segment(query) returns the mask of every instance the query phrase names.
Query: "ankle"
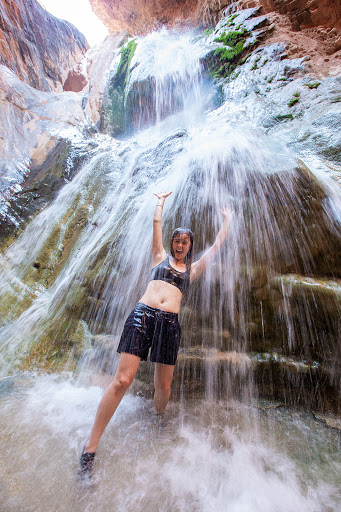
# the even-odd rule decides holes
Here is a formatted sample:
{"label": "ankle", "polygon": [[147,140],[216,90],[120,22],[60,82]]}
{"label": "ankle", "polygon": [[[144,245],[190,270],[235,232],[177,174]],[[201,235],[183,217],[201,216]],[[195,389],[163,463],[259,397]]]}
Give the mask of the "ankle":
{"label": "ankle", "polygon": [[94,453],[96,452],[97,446],[93,444],[92,444],[88,441],[87,441],[84,447],[83,453]]}

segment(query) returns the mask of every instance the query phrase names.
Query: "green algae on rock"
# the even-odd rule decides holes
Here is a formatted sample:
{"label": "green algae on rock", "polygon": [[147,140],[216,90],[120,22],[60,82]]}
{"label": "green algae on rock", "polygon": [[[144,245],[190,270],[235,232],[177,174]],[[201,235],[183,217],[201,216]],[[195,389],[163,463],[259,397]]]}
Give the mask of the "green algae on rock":
{"label": "green algae on rock", "polygon": [[104,100],[100,123],[100,130],[106,133],[110,133],[115,136],[124,133],[126,126],[126,111],[125,107],[127,90],[126,90],[130,74],[130,64],[135,52],[137,44],[134,38],[122,47],[120,61],[117,69],[108,86],[107,93]]}
{"label": "green algae on rock", "polygon": [[225,46],[215,49],[214,55],[218,60],[214,70],[217,76],[226,77],[230,76],[242,59],[247,57],[249,55],[245,55],[245,52],[251,53],[249,46],[244,44],[250,33],[244,28],[239,31],[233,31],[221,34],[221,35],[213,41],[221,43]]}
{"label": "green algae on rock", "polygon": [[298,92],[294,93],[292,99],[289,101],[288,106],[291,107],[298,103],[300,100],[300,94],[301,93]]}

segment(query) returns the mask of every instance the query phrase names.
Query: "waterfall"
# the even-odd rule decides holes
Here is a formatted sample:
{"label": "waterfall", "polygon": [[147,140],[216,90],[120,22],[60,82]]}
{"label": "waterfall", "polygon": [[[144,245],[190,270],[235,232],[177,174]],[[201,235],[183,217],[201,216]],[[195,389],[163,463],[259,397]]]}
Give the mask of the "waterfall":
{"label": "waterfall", "polygon": [[[64,443],[75,457],[79,443],[90,427],[101,392],[97,384],[110,378],[118,361],[115,348],[126,317],[146,288],[151,267],[152,219],[156,200],[152,193],[162,190],[173,191],[165,203],[163,218],[163,242],[169,252],[171,232],[178,226],[189,226],[194,233],[194,259],[212,244],[222,222],[220,208],[226,206],[234,212],[229,234],[216,260],[185,296],[180,317],[183,339],[173,396],[182,398],[170,405],[170,423],[161,429],[150,418],[152,406],[149,399],[152,375],[149,363],[142,364],[134,394],[126,396],[106,434],[108,460],[102,466],[89,503],[95,498],[101,501],[100,510],[111,510],[114,499],[118,510],[250,510],[254,511],[323,510],[326,502],[336,511],[339,459],[336,452],[327,464],[330,481],[315,464],[324,443],[336,443],[329,431],[310,433],[312,418],[292,412],[285,415],[273,408],[256,409],[258,396],[271,397],[268,388],[279,383],[261,380],[277,367],[282,385],[282,400],[318,405],[324,400],[323,392],[295,391],[296,386],[308,387],[328,364],[331,385],[339,380],[338,366],[332,364],[331,351],[339,357],[340,288],[334,278],[333,242],[340,234],[341,195],[334,190],[327,175],[310,169],[279,139],[256,126],[252,120],[253,98],[245,99],[242,106],[232,101],[218,102],[219,92],[203,71],[204,43],[189,33],[180,34],[163,31],[139,39],[133,60],[126,106],[133,114],[126,136],[96,135],[97,149],[71,182],[65,185],[51,205],[34,218],[22,234],[1,256],[0,333],[2,383],[6,393],[23,382],[22,391],[6,395],[0,407],[27,437],[29,455],[37,444],[52,454],[55,464],[48,467],[47,493],[56,467],[56,480],[63,479],[58,457]],[[65,509],[83,509],[86,492],[77,502],[69,488],[61,500]],[[28,509],[43,510],[25,482]],[[284,450],[281,439],[292,434],[293,444]],[[164,478],[146,494],[145,490],[162,472]],[[42,368],[57,373],[35,377],[33,372]],[[67,480],[72,479],[72,460],[66,462]],[[30,423],[41,430],[40,437],[30,431]],[[321,304],[320,289],[329,299]],[[114,482],[115,496],[105,474]],[[106,482],[102,496],[99,477]],[[37,467],[38,482],[43,475]],[[10,480],[5,490],[10,495]]]}

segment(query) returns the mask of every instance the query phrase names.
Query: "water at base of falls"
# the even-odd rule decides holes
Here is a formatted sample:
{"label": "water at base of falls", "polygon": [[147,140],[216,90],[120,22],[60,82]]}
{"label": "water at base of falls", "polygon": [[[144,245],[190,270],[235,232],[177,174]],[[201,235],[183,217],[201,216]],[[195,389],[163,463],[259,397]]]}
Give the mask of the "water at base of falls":
{"label": "water at base of falls", "polygon": [[0,478],[2,491],[1,508],[2,512],[91,511],[106,512],[127,511],[170,512],[224,512],[336,512],[341,507],[341,458],[338,433],[313,420],[310,415],[274,409],[264,412],[241,404],[190,400],[185,403],[171,403],[162,423],[156,419],[152,401],[130,394],[126,395],[114,418],[107,428],[97,452],[96,463],[91,480],[81,481],[76,477],[79,453],[89,431],[102,391],[96,387],[84,388],[60,376],[46,376],[32,379],[26,378],[8,383],[0,399],[0,436],[2,451]]}

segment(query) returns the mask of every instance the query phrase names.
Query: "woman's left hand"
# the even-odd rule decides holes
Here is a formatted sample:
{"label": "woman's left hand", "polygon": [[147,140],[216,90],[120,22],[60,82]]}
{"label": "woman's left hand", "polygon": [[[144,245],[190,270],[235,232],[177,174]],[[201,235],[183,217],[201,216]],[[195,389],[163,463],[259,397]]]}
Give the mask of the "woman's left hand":
{"label": "woman's left hand", "polygon": [[224,223],[225,221],[229,222],[231,219],[233,215],[233,214],[232,210],[231,210],[226,207],[224,207],[220,209],[220,211],[224,217]]}

